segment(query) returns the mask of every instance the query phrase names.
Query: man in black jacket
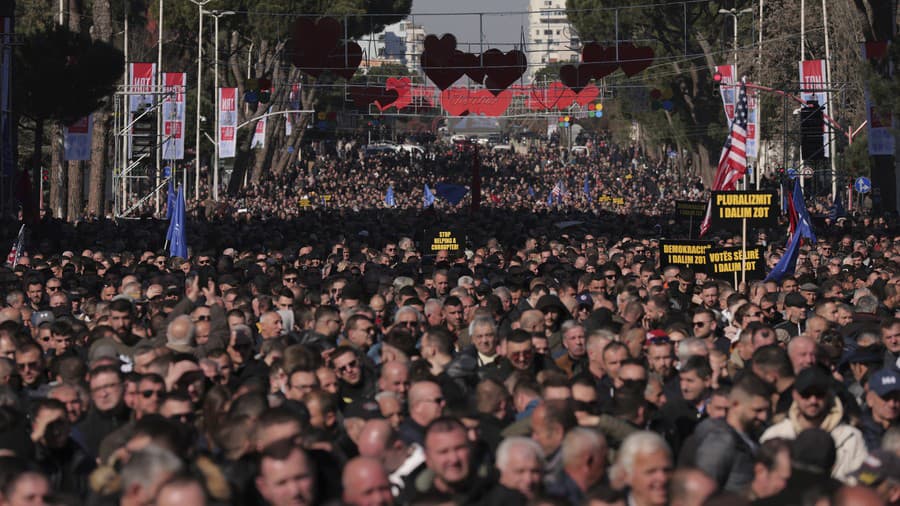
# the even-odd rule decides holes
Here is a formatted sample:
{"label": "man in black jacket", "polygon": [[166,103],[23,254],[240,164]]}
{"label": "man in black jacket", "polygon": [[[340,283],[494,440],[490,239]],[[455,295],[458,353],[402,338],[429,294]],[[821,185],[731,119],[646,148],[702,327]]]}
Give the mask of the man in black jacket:
{"label": "man in black jacket", "polygon": [[129,421],[130,416],[128,408],[123,403],[124,388],[121,373],[116,366],[109,365],[96,367],[91,374],[90,385],[91,407],[77,428],[83,436],[83,443],[86,450],[93,456],[97,456],[100,444],[104,437]]}
{"label": "man in black jacket", "polygon": [[754,478],[754,457],[757,447],[757,432],[767,421],[770,410],[771,387],[753,374],[744,374],[732,389],[729,397],[730,405],[725,419],[709,418],[700,423],[686,443],[681,454],[680,464],[694,466],[716,480],[719,487],[725,490],[738,493],[745,489]]}

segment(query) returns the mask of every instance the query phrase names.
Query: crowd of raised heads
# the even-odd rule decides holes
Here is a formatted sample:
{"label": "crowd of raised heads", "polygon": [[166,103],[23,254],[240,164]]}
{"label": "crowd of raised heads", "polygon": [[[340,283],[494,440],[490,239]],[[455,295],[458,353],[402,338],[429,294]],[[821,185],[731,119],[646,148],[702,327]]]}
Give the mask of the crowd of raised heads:
{"label": "crowd of raised heads", "polygon": [[[514,141],[501,150],[486,146],[438,141],[424,142],[415,150],[373,150],[366,143],[354,138],[333,142],[315,142],[301,150],[299,158],[281,171],[267,170],[245,187],[227,195],[222,189],[218,202],[208,198],[208,187],[202,187],[200,200],[188,201],[188,208],[197,208],[210,217],[234,216],[239,210],[244,217],[289,219],[322,209],[359,211],[390,208],[422,209],[426,184],[433,192],[439,183],[471,187],[475,149],[481,182],[481,205],[486,208],[521,211],[569,210],[603,211],[622,215],[630,213],[657,215],[671,213],[676,200],[701,199],[704,188],[695,172],[674,159],[649,153],[635,145],[622,145],[612,142],[607,134],[591,134],[580,138],[584,149],[573,153],[560,149],[555,143]],[[440,210],[468,209],[472,199],[471,191],[456,204],[438,197],[433,206]],[[386,201],[388,188],[393,188],[394,202],[390,206]],[[558,195],[550,195],[556,185],[560,190]]]}
{"label": "crowd of raised heads", "polygon": [[[646,216],[616,219],[585,213],[583,224],[555,226],[564,215],[514,216],[485,229],[491,217],[456,218],[470,226],[459,250],[430,251],[412,231],[426,221],[450,217],[411,211],[390,224],[366,213],[316,212],[317,220],[212,221],[192,231],[190,258],[171,258],[154,248],[151,222],[86,222],[70,227],[49,220],[29,230],[30,251],[0,273],[0,505],[422,505],[426,504],[543,505],[871,505],[900,503],[900,289],[900,237],[885,220],[850,220],[819,227],[819,242],[802,246],[794,273],[776,281],[711,278],[703,269],[659,264],[659,223]],[[767,271],[779,260],[784,242],[771,231],[747,239],[764,247]],[[737,245],[741,238],[721,233],[712,239],[722,245]]]}

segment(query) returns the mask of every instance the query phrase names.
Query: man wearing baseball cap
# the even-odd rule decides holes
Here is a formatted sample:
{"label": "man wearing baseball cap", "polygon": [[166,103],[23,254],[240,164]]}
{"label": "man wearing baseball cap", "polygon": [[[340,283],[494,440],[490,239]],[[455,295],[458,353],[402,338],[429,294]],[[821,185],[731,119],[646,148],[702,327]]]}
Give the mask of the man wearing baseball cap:
{"label": "man wearing baseball cap", "polygon": [[880,447],[882,438],[887,429],[900,418],[900,372],[894,369],[889,368],[876,371],[870,375],[868,383],[868,391],[865,397],[866,404],[869,409],[863,414],[859,426],[869,451],[874,451]]}
{"label": "man wearing baseball cap", "polygon": [[844,481],[859,467],[867,454],[867,450],[861,432],[856,428],[842,421],[845,413],[845,408],[832,389],[832,379],[826,371],[816,365],[803,370],[797,375],[794,383],[793,402],[789,410],[787,418],[766,430],[760,439],[760,443],[777,437],[793,440],[803,431],[810,428],[820,428],[832,435],[836,448],[836,460],[831,474],[836,479]]}
{"label": "man wearing baseball cap", "polygon": [[784,300],[784,321],[775,326],[775,330],[781,329],[786,330],[790,337],[795,337],[801,334],[805,331],[805,324],[807,304],[806,299],[800,293],[792,292],[785,295]]}
{"label": "man wearing baseball cap", "polygon": [[857,484],[871,488],[888,504],[898,504],[900,500],[900,457],[888,451],[882,450],[873,450],[853,476]]}

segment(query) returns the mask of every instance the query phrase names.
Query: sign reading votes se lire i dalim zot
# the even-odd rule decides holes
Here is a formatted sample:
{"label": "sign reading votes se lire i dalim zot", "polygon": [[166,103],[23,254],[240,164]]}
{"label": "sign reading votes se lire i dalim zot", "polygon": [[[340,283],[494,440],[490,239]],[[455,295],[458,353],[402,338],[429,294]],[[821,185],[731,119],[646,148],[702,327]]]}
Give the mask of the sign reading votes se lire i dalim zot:
{"label": "sign reading votes se lire i dalim zot", "polygon": [[742,263],[742,247],[713,248],[707,249],[708,275],[718,278],[730,280],[734,273],[740,273],[743,267],[746,271],[747,279],[760,279],[765,278],[764,247],[758,246],[746,249],[746,258]]}

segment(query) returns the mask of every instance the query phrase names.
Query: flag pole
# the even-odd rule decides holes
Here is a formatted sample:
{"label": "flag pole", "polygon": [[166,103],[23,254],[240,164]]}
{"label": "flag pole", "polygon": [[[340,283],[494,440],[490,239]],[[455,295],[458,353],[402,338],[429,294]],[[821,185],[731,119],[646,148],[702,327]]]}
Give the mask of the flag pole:
{"label": "flag pole", "polygon": [[[747,219],[743,217],[742,222],[742,248],[741,271],[741,284],[746,285],[746,268],[747,238]],[[737,287],[734,288],[737,290]]]}

